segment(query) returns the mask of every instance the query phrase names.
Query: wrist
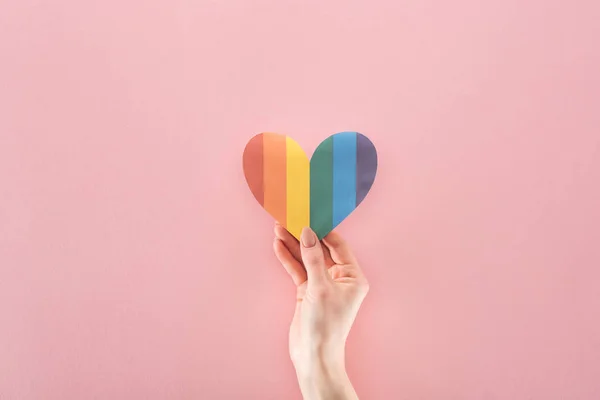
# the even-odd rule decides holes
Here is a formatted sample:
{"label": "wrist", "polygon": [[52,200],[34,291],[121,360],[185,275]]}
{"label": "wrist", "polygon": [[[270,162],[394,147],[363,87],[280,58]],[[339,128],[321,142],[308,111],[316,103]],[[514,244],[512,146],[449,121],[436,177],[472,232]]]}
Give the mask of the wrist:
{"label": "wrist", "polygon": [[356,395],[346,372],[344,354],[343,349],[334,351],[330,350],[317,352],[313,354],[308,354],[303,358],[294,362],[298,380],[304,399],[308,400],[335,399],[357,399]]}
{"label": "wrist", "polygon": [[311,356],[294,362],[294,366],[299,379],[313,379],[321,377],[333,377],[345,374],[345,363],[343,357],[337,357]]}
{"label": "wrist", "polygon": [[317,371],[337,371],[345,369],[345,349],[343,344],[335,343],[326,343],[316,344],[313,342],[296,349],[292,360],[296,370],[299,375],[309,375]]}

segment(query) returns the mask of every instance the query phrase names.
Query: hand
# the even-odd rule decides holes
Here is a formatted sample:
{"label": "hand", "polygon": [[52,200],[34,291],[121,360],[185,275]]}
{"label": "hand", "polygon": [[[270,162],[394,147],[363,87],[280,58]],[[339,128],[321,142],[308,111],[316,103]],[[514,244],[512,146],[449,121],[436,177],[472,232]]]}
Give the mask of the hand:
{"label": "hand", "polygon": [[345,372],[345,343],[360,306],[368,291],[368,284],[354,256],[346,243],[337,233],[333,232],[326,236],[321,244],[313,231],[306,227],[302,232],[300,243],[280,225],[276,225],[275,232],[274,250],[277,257],[291,277],[297,289],[297,303],[289,334],[289,344],[290,356],[295,367],[304,399],[358,399]]}

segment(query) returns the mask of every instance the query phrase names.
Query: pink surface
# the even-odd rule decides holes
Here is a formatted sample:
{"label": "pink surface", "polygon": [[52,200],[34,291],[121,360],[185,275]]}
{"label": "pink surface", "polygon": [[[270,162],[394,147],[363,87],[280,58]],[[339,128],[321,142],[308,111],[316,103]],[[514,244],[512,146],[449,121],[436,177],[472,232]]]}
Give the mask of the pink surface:
{"label": "pink surface", "polygon": [[255,132],[274,131],[290,134],[311,153],[322,138],[344,129],[364,132],[377,144],[380,163],[377,180],[365,203],[340,227],[360,258],[372,288],[349,341],[348,369],[363,399],[600,399],[600,111],[599,3],[595,1],[361,1],[21,0],[0,0],[0,399],[300,399],[287,353],[287,329],[294,305],[293,285],[271,253],[271,218],[257,205],[245,183],[240,162],[244,145]]}

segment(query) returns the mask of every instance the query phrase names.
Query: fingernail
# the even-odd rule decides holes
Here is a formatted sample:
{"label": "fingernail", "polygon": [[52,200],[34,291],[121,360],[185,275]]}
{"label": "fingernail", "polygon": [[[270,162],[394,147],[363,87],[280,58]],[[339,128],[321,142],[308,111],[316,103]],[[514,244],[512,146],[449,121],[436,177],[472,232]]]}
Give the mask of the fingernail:
{"label": "fingernail", "polygon": [[317,241],[317,239],[315,233],[309,228],[304,227],[301,233],[301,241],[303,246],[307,248],[310,248],[316,245]]}

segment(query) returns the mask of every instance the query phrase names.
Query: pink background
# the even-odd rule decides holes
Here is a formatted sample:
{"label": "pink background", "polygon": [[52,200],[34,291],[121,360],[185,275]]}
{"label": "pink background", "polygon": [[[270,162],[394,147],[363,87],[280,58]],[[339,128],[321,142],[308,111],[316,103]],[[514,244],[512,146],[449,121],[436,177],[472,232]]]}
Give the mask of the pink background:
{"label": "pink background", "polygon": [[287,352],[287,330],[295,299],[291,282],[272,254],[272,220],[254,200],[243,179],[241,156],[246,141],[257,132],[272,131],[293,135],[310,153],[325,136],[345,129],[367,133],[379,149],[380,171],[372,191],[360,208],[340,226],[361,260],[372,287],[348,343],[348,370],[362,399],[600,399],[600,111],[600,8],[598,1],[518,0],[397,1],[187,0],[0,0],[0,399],[18,399],[300,399]]}

